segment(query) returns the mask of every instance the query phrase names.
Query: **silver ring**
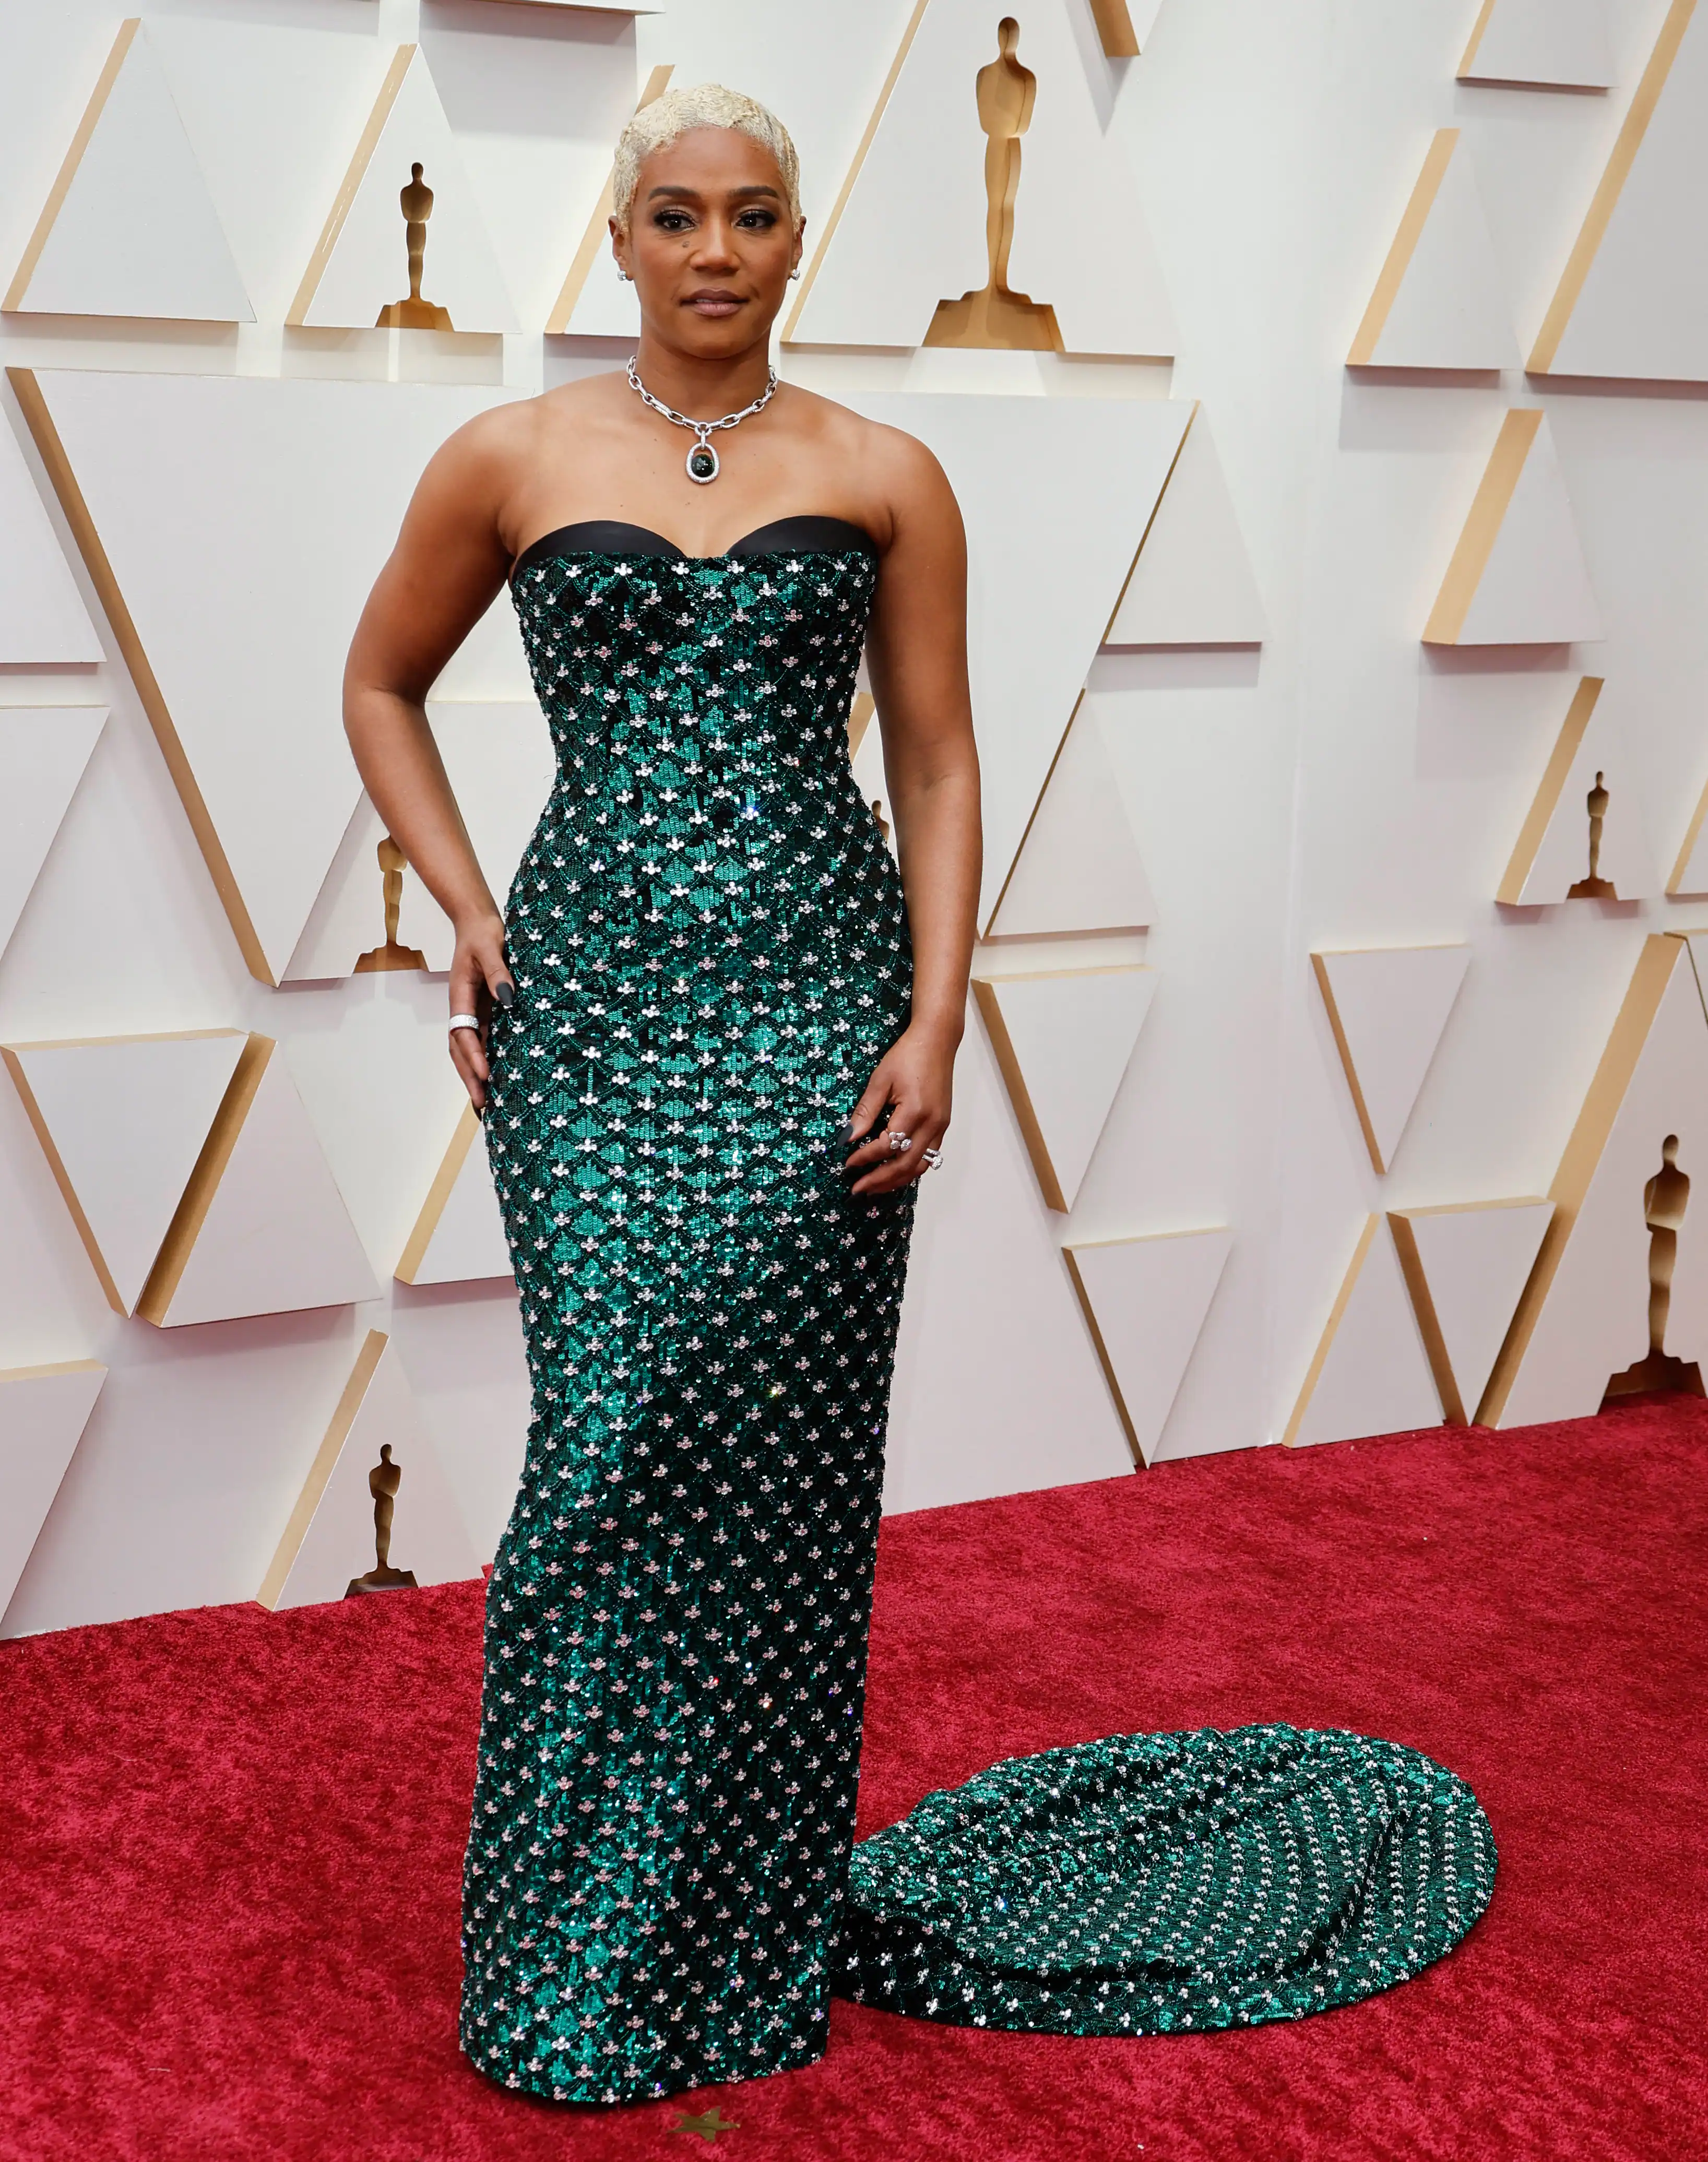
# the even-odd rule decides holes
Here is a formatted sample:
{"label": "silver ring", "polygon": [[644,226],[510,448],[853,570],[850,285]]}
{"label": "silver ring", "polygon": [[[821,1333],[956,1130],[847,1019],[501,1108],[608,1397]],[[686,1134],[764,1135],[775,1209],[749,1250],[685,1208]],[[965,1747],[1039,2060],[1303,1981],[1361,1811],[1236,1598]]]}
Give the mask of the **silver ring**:
{"label": "silver ring", "polygon": [[891,1129],[888,1134],[888,1144],[891,1152],[904,1152],[911,1149],[912,1143],[911,1136]]}
{"label": "silver ring", "polygon": [[939,1147],[926,1147],[922,1153],[922,1166],[927,1170],[937,1167],[942,1162],[943,1152]]}
{"label": "silver ring", "polygon": [[476,1015],[464,1013],[451,1015],[448,1023],[448,1031],[454,1033],[460,1029],[471,1029],[478,1031],[481,1025]]}

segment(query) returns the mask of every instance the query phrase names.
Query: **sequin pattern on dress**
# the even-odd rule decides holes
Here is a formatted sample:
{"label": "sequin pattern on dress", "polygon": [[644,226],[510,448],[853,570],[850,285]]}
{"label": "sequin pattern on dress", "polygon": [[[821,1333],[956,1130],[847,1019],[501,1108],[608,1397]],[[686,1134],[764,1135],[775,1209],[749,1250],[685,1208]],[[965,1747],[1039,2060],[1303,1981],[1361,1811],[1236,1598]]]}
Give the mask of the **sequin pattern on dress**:
{"label": "sequin pattern on dress", "polygon": [[463,1909],[462,2046],[501,2083],[561,2100],[616,2102],[811,2063],[826,2047],[831,1968],[852,1839],[885,1418],[914,1196],[851,1197],[833,1134],[907,1019],[912,968],[899,875],[849,771],[845,725],[876,576],[872,555],[858,549],[696,559],[567,552],[519,566],[513,592],[560,773],[509,896],[506,939],[518,999],[491,1026],[492,1088],[483,1126],[515,1269],[534,1399],[525,1470],[488,1592],[485,1684]]}

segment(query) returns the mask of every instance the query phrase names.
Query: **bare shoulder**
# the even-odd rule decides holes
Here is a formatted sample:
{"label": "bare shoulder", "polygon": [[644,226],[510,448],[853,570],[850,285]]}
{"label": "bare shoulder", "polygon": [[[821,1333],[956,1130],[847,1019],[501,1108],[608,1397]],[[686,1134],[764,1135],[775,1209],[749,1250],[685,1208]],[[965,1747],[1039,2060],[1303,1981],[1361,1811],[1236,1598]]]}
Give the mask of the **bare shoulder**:
{"label": "bare shoulder", "polygon": [[828,452],[859,475],[861,490],[880,500],[891,513],[897,537],[905,528],[922,522],[959,530],[959,512],[951,485],[938,460],[925,444],[900,428],[867,417],[843,405],[797,388],[795,395],[802,403],[802,426],[819,438]]}
{"label": "bare shoulder", "polygon": [[488,478],[502,488],[518,471],[525,471],[544,450],[570,437],[599,429],[618,410],[611,389],[621,378],[602,375],[578,379],[532,397],[505,400],[473,417],[446,439],[432,463],[467,478]]}

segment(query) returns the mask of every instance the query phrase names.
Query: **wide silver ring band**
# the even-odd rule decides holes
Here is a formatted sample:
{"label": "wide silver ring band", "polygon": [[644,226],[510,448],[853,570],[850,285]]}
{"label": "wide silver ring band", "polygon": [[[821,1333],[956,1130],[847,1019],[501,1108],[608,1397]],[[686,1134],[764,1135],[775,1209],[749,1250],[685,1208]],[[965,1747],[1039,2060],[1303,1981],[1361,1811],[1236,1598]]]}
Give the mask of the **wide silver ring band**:
{"label": "wide silver ring band", "polygon": [[478,1031],[481,1025],[477,1016],[471,1014],[455,1014],[451,1016],[447,1026],[450,1033],[465,1028]]}

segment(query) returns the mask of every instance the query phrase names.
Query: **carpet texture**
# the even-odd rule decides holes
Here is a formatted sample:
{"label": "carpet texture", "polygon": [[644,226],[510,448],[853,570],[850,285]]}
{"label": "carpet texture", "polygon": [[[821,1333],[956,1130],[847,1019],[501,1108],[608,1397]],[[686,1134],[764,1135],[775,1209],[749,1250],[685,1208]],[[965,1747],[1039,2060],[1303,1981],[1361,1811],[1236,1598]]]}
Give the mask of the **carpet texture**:
{"label": "carpet texture", "polygon": [[[607,2112],[537,2104],[488,2086],[457,2051],[458,1888],[477,1728],[481,1589],[458,1585],[270,1616],[250,1606],[206,1610],[0,1645],[0,2156],[14,2162],[552,2162],[715,2152],[756,2162],[1142,2158],[1142,2162],[1683,2161],[1708,2154],[1708,1841],[1702,1834],[1708,1405],[1674,1400],[1570,1424],[1495,1435],[1476,1429],[1194,1460],[1131,1477],[890,1519],[882,1530],[860,1805],[863,1836],[1000,1758],[1128,1731],[1277,1721],[1356,1729],[1422,1749],[1467,1779],[1490,1814],[1502,1860],[1494,1904],[1455,1952],[1397,1991],[1300,2022],[1199,2036],[1089,2039],[944,2027],[838,2002],[825,2060],[771,2081]],[[672,2127],[714,2104],[736,2128],[709,2144]]]}

